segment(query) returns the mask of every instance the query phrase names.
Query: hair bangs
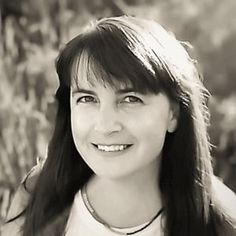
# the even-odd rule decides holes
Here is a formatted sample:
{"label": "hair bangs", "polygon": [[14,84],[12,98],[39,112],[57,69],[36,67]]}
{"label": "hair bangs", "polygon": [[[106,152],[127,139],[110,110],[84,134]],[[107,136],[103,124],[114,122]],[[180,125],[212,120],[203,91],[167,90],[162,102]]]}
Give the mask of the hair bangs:
{"label": "hair bangs", "polygon": [[[94,31],[89,33],[86,38],[86,44],[74,61],[72,76],[72,80],[76,83],[77,87],[79,84],[80,76],[84,76],[92,86],[94,82],[94,78],[105,86],[109,86],[113,88],[119,88],[122,86],[127,87],[131,87],[136,91],[144,94],[147,93],[159,93],[161,89],[160,81],[155,72],[150,70],[152,65],[148,58],[138,57],[132,50],[133,46],[131,47],[130,43],[122,31],[114,27],[111,34],[111,29],[97,27]],[[86,74],[81,75],[80,71],[80,67],[83,67],[83,70]]]}

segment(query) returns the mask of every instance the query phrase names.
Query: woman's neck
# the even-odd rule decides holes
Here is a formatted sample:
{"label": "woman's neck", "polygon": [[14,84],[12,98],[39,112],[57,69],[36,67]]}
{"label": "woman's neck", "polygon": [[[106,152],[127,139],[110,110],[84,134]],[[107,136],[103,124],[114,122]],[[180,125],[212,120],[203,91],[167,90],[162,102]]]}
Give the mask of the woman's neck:
{"label": "woman's neck", "polygon": [[90,180],[87,186],[87,192],[90,203],[100,218],[112,226],[117,227],[130,227],[142,224],[150,220],[155,216],[162,206],[160,192],[159,192],[157,171],[149,171],[146,173],[138,173],[118,179],[111,179],[95,176]]}

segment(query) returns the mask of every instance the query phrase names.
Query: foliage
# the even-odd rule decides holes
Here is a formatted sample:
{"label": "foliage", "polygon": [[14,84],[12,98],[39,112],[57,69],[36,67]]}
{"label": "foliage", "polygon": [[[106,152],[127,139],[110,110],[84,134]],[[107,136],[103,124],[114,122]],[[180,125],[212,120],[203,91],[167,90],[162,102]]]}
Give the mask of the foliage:
{"label": "foliage", "polygon": [[64,43],[80,32],[85,23],[96,18],[113,15],[130,14],[156,19],[170,30],[174,31],[178,38],[190,41],[196,49],[194,53],[196,58],[202,62],[201,67],[208,87],[213,95],[209,102],[212,115],[212,125],[209,130],[214,147],[212,152],[215,159],[215,172],[236,192],[236,145],[236,112],[235,108],[236,98],[234,94],[236,87],[236,69],[234,64],[236,55],[236,17],[235,13],[236,5],[235,0],[201,0],[197,1],[191,0],[169,0],[163,1],[148,0],[144,1],[136,0],[92,0],[88,1],[84,0],[42,0],[36,1],[30,0],[12,1],[2,0],[0,4],[1,9],[0,36],[0,67],[1,75],[0,100],[0,218],[6,213],[13,191],[27,171],[34,165],[37,156],[44,156],[53,127],[52,126],[55,115],[56,105],[53,96],[57,87],[57,83],[54,64],[58,51]]}

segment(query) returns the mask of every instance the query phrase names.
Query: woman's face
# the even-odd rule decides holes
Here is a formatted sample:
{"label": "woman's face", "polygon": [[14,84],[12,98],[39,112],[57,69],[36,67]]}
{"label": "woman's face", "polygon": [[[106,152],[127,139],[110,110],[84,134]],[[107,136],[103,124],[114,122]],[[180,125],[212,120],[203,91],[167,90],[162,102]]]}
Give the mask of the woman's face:
{"label": "woman's face", "polygon": [[98,176],[110,178],[120,178],[140,172],[145,172],[149,173],[151,171],[157,173],[161,154],[167,130],[173,132],[176,125],[176,118],[173,111],[172,106],[168,98],[164,93],[154,94],[142,94],[135,92],[132,87],[121,87],[117,90],[98,82],[97,83],[95,77],[92,84],[87,81],[86,73],[81,66],[78,73],[80,79],[77,87],[76,85],[72,86],[71,91],[71,120],[73,137],[77,150],[88,165]]}

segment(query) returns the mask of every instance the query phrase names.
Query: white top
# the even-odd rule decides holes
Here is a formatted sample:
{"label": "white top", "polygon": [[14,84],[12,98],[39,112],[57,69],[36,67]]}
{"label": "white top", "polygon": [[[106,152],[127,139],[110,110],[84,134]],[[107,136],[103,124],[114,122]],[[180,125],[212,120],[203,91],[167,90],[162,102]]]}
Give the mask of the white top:
{"label": "white top", "polygon": [[[105,226],[94,218],[89,211],[84,203],[81,194],[80,190],[75,196],[74,200],[66,228],[65,236],[120,236],[121,234],[112,231]],[[135,236],[162,236],[163,234],[161,227],[161,215],[155,219],[148,227],[139,232],[131,235]],[[147,223],[143,223],[145,224],[134,227],[128,228],[112,228],[118,231],[124,233],[136,231]]]}

